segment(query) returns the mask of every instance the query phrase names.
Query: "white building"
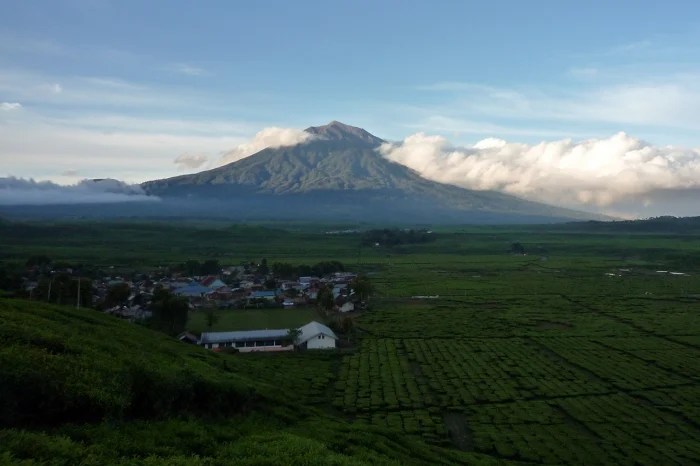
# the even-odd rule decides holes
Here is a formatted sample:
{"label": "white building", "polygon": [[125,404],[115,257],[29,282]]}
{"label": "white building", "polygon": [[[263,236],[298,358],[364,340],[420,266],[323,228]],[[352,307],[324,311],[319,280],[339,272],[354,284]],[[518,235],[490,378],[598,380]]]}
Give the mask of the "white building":
{"label": "white building", "polygon": [[227,348],[236,348],[239,352],[278,351],[290,351],[297,347],[304,349],[331,349],[336,347],[337,337],[331,329],[320,323],[313,321],[299,328],[300,333],[294,345],[289,337],[289,329],[273,329],[242,331],[218,332],[205,332],[201,334],[198,344],[206,348],[218,351]]}
{"label": "white building", "polygon": [[347,301],[338,308],[339,312],[343,312],[343,313],[347,312],[351,312],[355,310],[355,306],[353,302],[349,301]]}
{"label": "white building", "polygon": [[198,343],[206,348],[218,351],[224,348],[235,348],[240,352],[271,351],[292,351],[294,347],[289,337],[288,329],[268,329],[264,330],[239,331],[223,332],[208,332],[202,333]]}
{"label": "white building", "polygon": [[301,333],[297,339],[296,346],[305,349],[331,349],[336,347],[337,337],[333,331],[326,326],[315,321],[313,321],[299,328]]}

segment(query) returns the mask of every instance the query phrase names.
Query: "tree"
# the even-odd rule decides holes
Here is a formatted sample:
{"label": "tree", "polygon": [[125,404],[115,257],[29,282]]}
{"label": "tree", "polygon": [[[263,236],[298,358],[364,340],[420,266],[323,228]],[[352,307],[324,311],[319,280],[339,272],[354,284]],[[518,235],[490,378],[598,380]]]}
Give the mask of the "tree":
{"label": "tree", "polygon": [[351,281],[350,286],[355,293],[360,299],[360,300],[365,301],[369,299],[369,297],[373,290],[373,286],[371,282],[367,276],[363,274],[360,274]]}
{"label": "tree", "polygon": [[511,244],[511,252],[514,254],[518,254],[522,255],[525,254],[525,249],[523,245],[519,242],[515,242]]}
{"label": "tree", "polygon": [[218,260],[210,259],[203,262],[201,266],[201,275],[218,275],[221,271],[221,267]]}
{"label": "tree", "polygon": [[208,308],[205,312],[205,318],[208,330],[210,330],[211,332],[212,327],[219,321],[219,317],[216,313],[214,309],[210,308]]}
{"label": "tree", "polygon": [[263,285],[264,285],[265,289],[269,290],[273,290],[277,288],[277,283],[275,279],[273,278],[271,278],[266,280],[265,281]]}
{"label": "tree", "polygon": [[14,291],[20,289],[22,285],[22,277],[20,273],[16,270],[12,269],[8,266],[0,265],[0,290]]}
{"label": "tree", "polygon": [[287,339],[292,343],[290,344],[295,344],[302,333],[300,329],[298,328],[290,328],[287,333]]}
{"label": "tree", "polygon": [[130,293],[130,286],[126,283],[122,282],[111,285],[108,289],[105,298],[105,306],[108,308],[118,305],[122,305],[125,304],[129,297]]}
{"label": "tree", "polygon": [[189,305],[186,299],[172,294],[167,290],[160,288],[154,292],[152,304],[152,309],[153,313],[152,324],[154,328],[174,336],[182,332],[185,328],[187,322]]}
{"label": "tree", "polygon": [[77,277],[71,281],[70,290],[71,296],[75,297],[76,301],[76,306],[83,307],[88,307],[92,306],[93,293],[92,290],[92,281],[88,278]]}
{"label": "tree", "polygon": [[327,311],[332,309],[335,303],[332,289],[327,286],[322,286],[319,290],[317,296],[317,306],[321,309]]}
{"label": "tree", "polygon": [[267,263],[267,259],[263,258],[258,266],[257,271],[258,273],[262,275],[266,275],[269,273],[269,269]]}
{"label": "tree", "polygon": [[275,276],[281,278],[285,279],[289,279],[294,278],[297,273],[296,267],[288,263],[283,263],[275,262],[272,266],[272,271]]}
{"label": "tree", "polygon": [[200,275],[202,267],[198,260],[187,260],[182,267],[186,275],[191,277],[192,276]]}
{"label": "tree", "polygon": [[27,268],[35,267],[36,266],[41,267],[49,265],[52,261],[48,256],[44,255],[35,255],[28,258],[25,264]]}

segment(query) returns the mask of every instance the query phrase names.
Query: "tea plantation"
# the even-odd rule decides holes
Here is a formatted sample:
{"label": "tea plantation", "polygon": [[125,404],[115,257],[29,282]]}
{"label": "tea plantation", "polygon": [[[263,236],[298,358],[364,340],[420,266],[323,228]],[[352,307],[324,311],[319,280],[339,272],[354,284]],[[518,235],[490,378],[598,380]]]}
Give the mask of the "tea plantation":
{"label": "tea plantation", "polygon": [[[215,354],[97,312],[9,299],[0,299],[0,463],[19,464],[471,464],[699,465],[700,459],[700,236],[680,231],[664,232],[594,226],[500,227],[437,230],[436,240],[425,244],[359,248],[359,235],[328,236],[308,226],[295,230],[244,228],[148,226],[137,244],[149,251],[140,264],[135,251],[119,263],[118,252],[110,249],[107,228],[90,224],[87,229],[99,236],[47,238],[63,260],[80,253],[83,261],[100,256],[117,265],[152,267],[188,258],[188,246],[215,255],[233,263],[255,257],[267,257],[269,261],[340,260],[369,274],[375,288],[368,310],[355,316],[351,348],[329,353],[253,354]],[[27,252],[44,253],[41,242],[25,240],[12,234],[1,259],[9,264]],[[115,229],[137,237],[141,226],[132,224]],[[527,254],[514,254],[510,246],[517,241]],[[124,248],[129,237],[121,235],[119,245]],[[31,224],[23,229],[50,228]]]}

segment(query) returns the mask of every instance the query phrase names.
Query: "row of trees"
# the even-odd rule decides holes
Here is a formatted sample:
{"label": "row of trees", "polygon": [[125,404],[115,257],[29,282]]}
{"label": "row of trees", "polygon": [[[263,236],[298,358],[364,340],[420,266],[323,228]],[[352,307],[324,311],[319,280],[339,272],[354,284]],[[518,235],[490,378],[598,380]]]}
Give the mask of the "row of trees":
{"label": "row of trees", "polygon": [[[361,301],[367,301],[373,290],[372,284],[366,275],[360,274],[351,281],[350,287]],[[335,302],[332,287],[330,286],[324,286],[318,291],[317,298],[317,306],[321,309],[327,311],[333,309]]]}
{"label": "row of trees", "polygon": [[188,276],[217,275],[221,272],[221,266],[218,260],[210,259],[201,262],[197,260],[188,260],[185,262],[174,267],[175,271],[183,273]]}
{"label": "row of trees", "polygon": [[30,291],[28,296],[30,299],[43,300],[53,303],[60,304],[74,304],[82,306],[90,306],[92,303],[92,297],[93,293],[91,280],[86,278],[76,277],[66,273],[58,273],[52,276],[43,278],[38,281],[36,288]]}
{"label": "row of trees", "polygon": [[410,229],[406,230],[394,229],[375,229],[364,232],[361,238],[361,244],[367,246],[379,245],[387,247],[395,246],[404,244],[427,243],[435,240],[435,235],[425,230],[418,230]]}
{"label": "row of trees", "polygon": [[300,276],[317,276],[321,277],[332,273],[345,271],[344,265],[338,261],[324,261],[311,265],[294,265],[287,263],[275,262],[272,266],[272,272],[276,277],[284,279],[295,279]]}

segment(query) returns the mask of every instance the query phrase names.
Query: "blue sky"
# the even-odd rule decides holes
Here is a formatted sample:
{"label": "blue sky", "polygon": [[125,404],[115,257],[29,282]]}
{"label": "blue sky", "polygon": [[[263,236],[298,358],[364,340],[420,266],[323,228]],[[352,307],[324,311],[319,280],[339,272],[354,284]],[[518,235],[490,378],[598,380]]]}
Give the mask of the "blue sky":
{"label": "blue sky", "polygon": [[113,177],[135,182],[179,173],[173,159],[184,155],[212,160],[252,138],[257,131],[270,126],[300,128],[336,120],[363,127],[382,138],[400,140],[419,131],[445,137],[454,145],[470,145],[488,137],[529,144],[566,139],[607,138],[621,131],[656,146],[700,147],[700,3],[689,1],[600,1],[578,2],[556,1],[425,2],[389,1],[209,1],[205,2],[77,0],[67,1],[3,1],[0,30],[0,176],[30,177],[68,183],[87,177]]}

